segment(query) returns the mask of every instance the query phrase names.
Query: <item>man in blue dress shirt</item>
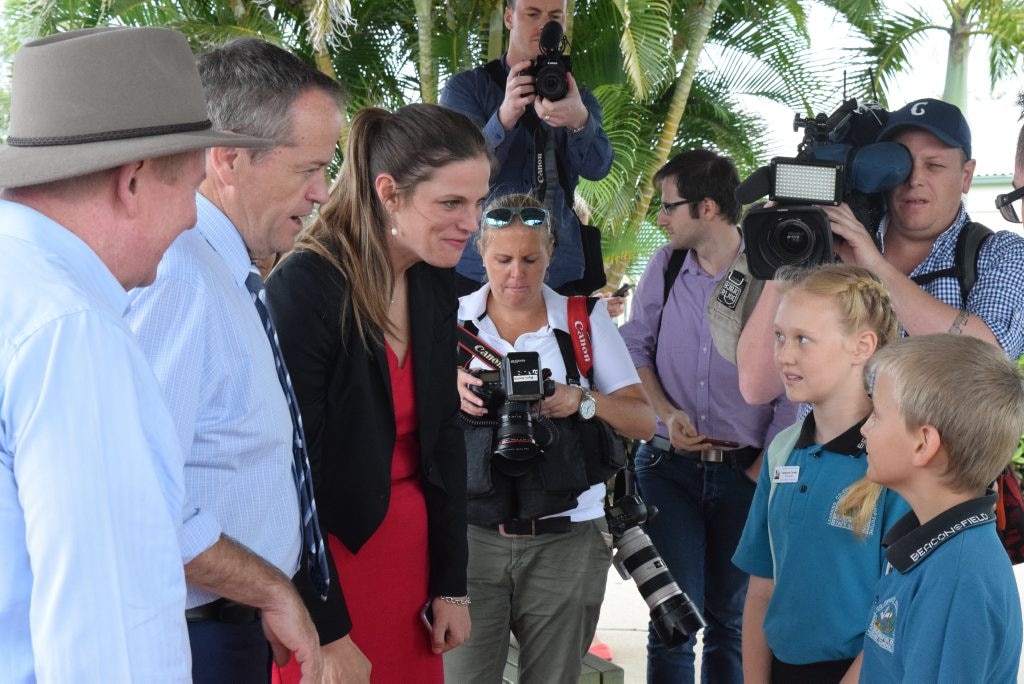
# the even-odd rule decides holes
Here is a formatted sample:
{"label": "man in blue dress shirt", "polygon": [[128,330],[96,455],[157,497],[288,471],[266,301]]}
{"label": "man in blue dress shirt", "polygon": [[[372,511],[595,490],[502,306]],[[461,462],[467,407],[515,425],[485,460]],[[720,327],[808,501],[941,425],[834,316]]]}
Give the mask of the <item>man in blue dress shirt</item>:
{"label": "man in blue dress shirt", "polygon": [[[304,529],[293,471],[295,426],[276,366],[274,351],[247,284],[254,262],[290,250],[305,216],[327,199],[326,167],[332,160],[342,124],[340,85],[292,55],[262,40],[242,38],[200,55],[199,68],[212,120],[226,129],[272,139],[272,149],[251,151],[234,147],[214,148],[207,156],[206,177],[199,188],[197,226],[177,239],[162,260],[154,285],[133,292],[128,320],[160,381],[184,451],[186,505],[182,541],[188,594],[187,613],[195,682],[269,682],[272,653],[282,663],[292,651],[308,676],[317,672],[322,655],[314,626],[290,580],[300,567]],[[343,662],[368,667],[350,641],[341,645]]]}
{"label": "man in blue dress shirt", "polygon": [[265,145],[265,141],[211,131],[195,61],[183,36],[164,28],[79,30],[24,44],[15,57],[10,135],[0,152],[0,371],[0,679],[6,682],[188,682],[190,674],[184,615],[185,588],[179,544],[183,490],[180,447],[157,381],[122,316],[128,302],[127,289],[151,283],[165,248],[195,221],[194,192],[203,175],[203,149],[212,145]]}
{"label": "man in blue dress shirt", "polygon": [[[550,158],[545,160],[545,173],[550,174],[556,167],[559,181],[548,188],[544,200],[555,218],[557,238],[546,283],[563,294],[590,294],[590,289],[576,283],[584,274],[584,257],[579,220],[573,210],[574,193],[579,177],[597,181],[608,175],[613,162],[613,151],[603,127],[600,105],[589,91],[578,86],[571,73],[567,74],[568,90],[562,99],[550,100],[535,94],[535,78],[525,72],[540,53],[540,35],[545,24],[555,20],[564,27],[566,19],[566,0],[507,0],[503,21],[510,32],[508,51],[492,64],[456,74],[447,81],[439,102],[466,115],[480,126],[501,167],[492,184],[493,195],[537,191],[545,186],[537,176],[534,127],[553,141],[554,165]],[[455,270],[470,282],[460,281],[460,295],[478,289],[484,277],[484,268],[473,236]],[[500,73],[502,86],[497,83],[491,72]]]}

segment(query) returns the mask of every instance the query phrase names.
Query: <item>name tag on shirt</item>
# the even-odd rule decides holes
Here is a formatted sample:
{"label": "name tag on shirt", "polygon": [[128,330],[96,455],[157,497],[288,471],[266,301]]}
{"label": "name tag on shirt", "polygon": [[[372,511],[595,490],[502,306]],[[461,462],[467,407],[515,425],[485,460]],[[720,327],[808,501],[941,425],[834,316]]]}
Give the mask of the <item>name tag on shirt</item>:
{"label": "name tag on shirt", "polygon": [[798,481],[800,466],[793,466],[787,465],[776,467],[773,474],[772,481],[776,483],[794,483]]}

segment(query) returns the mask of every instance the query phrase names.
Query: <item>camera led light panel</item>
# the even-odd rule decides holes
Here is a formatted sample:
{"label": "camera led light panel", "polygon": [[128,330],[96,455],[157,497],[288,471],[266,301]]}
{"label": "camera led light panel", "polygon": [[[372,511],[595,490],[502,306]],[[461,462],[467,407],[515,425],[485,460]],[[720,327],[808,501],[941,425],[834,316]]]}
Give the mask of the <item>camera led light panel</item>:
{"label": "camera led light panel", "polygon": [[817,204],[839,204],[842,200],[842,164],[834,162],[811,162],[793,159],[776,158],[772,162],[772,180],[771,199]]}

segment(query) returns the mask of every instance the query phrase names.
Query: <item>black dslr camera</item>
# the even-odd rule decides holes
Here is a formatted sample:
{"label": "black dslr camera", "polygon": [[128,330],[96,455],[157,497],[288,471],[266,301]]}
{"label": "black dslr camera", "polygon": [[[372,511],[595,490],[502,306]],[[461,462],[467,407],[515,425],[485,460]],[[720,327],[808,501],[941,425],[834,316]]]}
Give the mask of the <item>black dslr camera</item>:
{"label": "black dslr camera", "polygon": [[555,101],[563,99],[568,91],[567,75],[571,70],[571,56],[563,54],[568,42],[564,35],[562,27],[557,21],[550,21],[543,27],[539,41],[541,53],[534,61],[534,65],[523,73],[534,76],[536,94],[548,100]]}
{"label": "black dslr camera", "polygon": [[[493,465],[509,476],[519,476],[529,470],[538,454],[557,440],[558,430],[549,419],[539,414],[539,404],[542,399],[554,394],[555,388],[549,369],[541,369],[538,352],[510,352],[502,360],[500,369],[495,371],[473,371],[485,383],[480,386],[470,385],[471,392],[484,399],[488,412],[487,418],[475,419],[463,414],[462,419],[475,426],[496,427]],[[535,424],[543,428],[538,440],[534,428]]]}
{"label": "black dslr camera", "polygon": [[685,643],[691,635],[706,626],[706,622],[694,603],[680,588],[650,538],[639,526],[657,514],[657,507],[648,507],[636,492],[633,482],[632,463],[618,475],[616,486],[623,485],[622,493],[604,512],[615,550],[613,562],[623,580],[632,578],[650,610],[651,621],[658,636],[665,645],[671,648]]}
{"label": "black dslr camera", "polygon": [[774,207],[750,210],[743,219],[742,227],[751,275],[769,280],[780,266],[811,266],[835,261],[832,233],[828,216],[818,207],[848,203],[857,219],[870,230],[877,226],[885,210],[883,193],[905,181],[911,170],[912,161],[906,148],[895,142],[874,142],[888,118],[888,112],[875,104],[859,104],[856,99],[849,99],[831,115],[819,114],[812,118],[795,115],[794,132],[803,128],[805,134],[795,158],[774,157],[769,166],[758,169],[737,188],[736,197],[741,204],[748,204],[766,195],[778,205]]}

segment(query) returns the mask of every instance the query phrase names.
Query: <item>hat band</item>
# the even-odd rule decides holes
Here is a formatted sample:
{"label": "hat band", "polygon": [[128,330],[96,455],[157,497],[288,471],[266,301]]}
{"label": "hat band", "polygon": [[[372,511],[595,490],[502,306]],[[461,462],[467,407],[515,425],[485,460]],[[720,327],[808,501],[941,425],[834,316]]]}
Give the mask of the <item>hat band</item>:
{"label": "hat band", "polygon": [[7,145],[15,147],[36,147],[69,145],[165,135],[179,133],[193,132],[211,129],[213,124],[208,120],[198,122],[119,130],[106,132],[67,136],[41,137],[22,137],[10,136],[7,140]]}

